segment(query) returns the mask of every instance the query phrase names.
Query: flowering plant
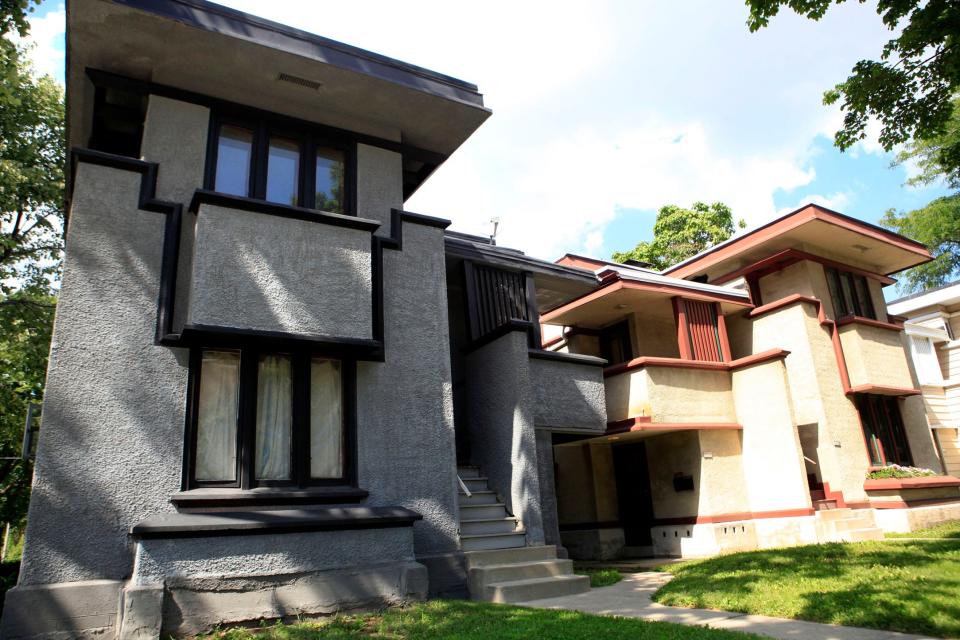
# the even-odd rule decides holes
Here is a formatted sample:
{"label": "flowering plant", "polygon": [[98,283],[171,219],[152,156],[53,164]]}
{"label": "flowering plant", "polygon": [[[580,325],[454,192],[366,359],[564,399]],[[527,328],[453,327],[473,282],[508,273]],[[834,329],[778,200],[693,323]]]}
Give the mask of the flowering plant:
{"label": "flowering plant", "polygon": [[866,475],[868,479],[906,478],[937,476],[938,474],[930,469],[893,464],[882,468],[871,471]]}

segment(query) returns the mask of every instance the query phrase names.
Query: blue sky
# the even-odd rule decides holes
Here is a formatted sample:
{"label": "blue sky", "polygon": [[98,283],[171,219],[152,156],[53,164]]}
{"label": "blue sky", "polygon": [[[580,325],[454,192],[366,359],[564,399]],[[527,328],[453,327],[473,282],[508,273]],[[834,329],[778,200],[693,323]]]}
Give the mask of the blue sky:
{"label": "blue sky", "polygon": [[[349,2],[224,0],[223,4],[474,82],[494,114],[406,204],[409,210],[449,218],[457,230],[487,234],[492,216],[500,219],[499,241],[549,260],[569,251],[604,257],[650,238],[657,208],[668,203],[687,206],[696,200],[725,202],[752,227],[810,201],[875,223],[887,208],[913,209],[947,192],[942,186],[907,188],[908,168],[890,168],[892,156],[876,146],[875,135],[842,155],[830,142],[843,114],[820,103],[823,90],[844,79],[858,58],[875,58],[890,35],[870,4],[850,3],[832,8],[821,22],[811,22],[787,12],[774,19],[768,28],[751,35],[745,25],[747,11],[743,3],[697,0],[669,3],[646,0],[489,2],[468,15],[463,4],[436,0],[401,3],[373,0]],[[35,64],[39,70],[63,78],[63,2],[47,1],[32,16]]]}

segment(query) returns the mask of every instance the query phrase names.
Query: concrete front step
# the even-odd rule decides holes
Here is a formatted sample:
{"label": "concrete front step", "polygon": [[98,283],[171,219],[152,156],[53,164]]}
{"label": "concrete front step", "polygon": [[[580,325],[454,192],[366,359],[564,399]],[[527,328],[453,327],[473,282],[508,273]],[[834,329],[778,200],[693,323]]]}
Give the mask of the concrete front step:
{"label": "concrete front step", "polygon": [[461,535],[481,534],[495,534],[514,533],[519,527],[519,522],[517,518],[513,517],[499,517],[501,518],[483,519],[460,519],[460,531]]}
{"label": "concrete front step", "polygon": [[847,508],[838,508],[836,509],[831,509],[818,511],[817,515],[821,520],[825,522],[839,520],[849,518],[853,513],[851,509]]}
{"label": "concrete front step", "polygon": [[461,547],[463,551],[490,550],[525,547],[526,541],[525,531],[520,529],[513,533],[504,533],[460,535]]}
{"label": "concrete front step", "polygon": [[520,602],[570,595],[586,592],[590,589],[590,580],[588,576],[574,575],[563,575],[550,577],[492,583],[485,585],[482,599],[497,603]]}
{"label": "concrete front step", "polygon": [[493,491],[485,490],[473,491],[470,496],[468,496],[462,492],[458,494],[458,501],[461,506],[467,505],[490,504],[496,504],[499,502],[496,495]]}
{"label": "concrete front step", "polygon": [[484,585],[496,583],[573,575],[573,561],[566,559],[555,559],[529,562],[522,562],[498,565],[489,565],[470,569],[468,576],[471,592],[479,592]]}
{"label": "concrete front step", "polygon": [[509,516],[504,505],[500,502],[495,504],[480,504],[470,505],[460,504],[459,511],[460,521],[485,519],[504,518]]}
{"label": "concrete front step", "polygon": [[556,546],[532,546],[528,547],[488,550],[481,550],[465,552],[464,555],[468,569],[489,566],[495,566],[507,564],[533,562],[557,559]]}
{"label": "concrete front step", "polygon": [[835,532],[839,532],[862,529],[869,529],[874,528],[874,524],[873,519],[867,516],[860,516],[846,519],[838,520],[831,522]]}
{"label": "concrete front step", "polygon": [[459,477],[465,481],[469,478],[475,478],[480,477],[480,471],[479,467],[475,466],[458,466],[457,470]]}
{"label": "concrete front step", "polygon": [[875,527],[870,528],[854,529],[838,532],[838,536],[841,541],[850,542],[854,542],[880,540],[884,540],[884,534],[882,529]]}
{"label": "concrete front step", "polygon": [[488,482],[488,478],[484,477],[476,477],[472,478],[460,478],[471,492],[489,490]]}

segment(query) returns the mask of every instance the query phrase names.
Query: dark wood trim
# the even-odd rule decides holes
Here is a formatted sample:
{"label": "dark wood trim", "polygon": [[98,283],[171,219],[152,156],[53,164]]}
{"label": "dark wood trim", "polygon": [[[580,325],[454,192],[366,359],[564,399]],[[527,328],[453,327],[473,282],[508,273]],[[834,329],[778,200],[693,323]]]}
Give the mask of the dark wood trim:
{"label": "dark wood trim", "polygon": [[186,489],[170,497],[170,502],[180,510],[274,505],[278,506],[331,504],[360,502],[368,497],[368,491],[354,486],[313,486],[305,489],[279,488],[264,487],[247,490],[201,488],[203,489]]}
{"label": "dark wood trim", "polygon": [[601,358],[584,354],[580,354],[551,351],[534,348],[530,348],[528,351],[529,358],[562,362],[571,364],[602,367],[606,365],[607,361]]}
{"label": "dark wood trim", "polygon": [[231,344],[249,348],[254,346],[279,350],[299,350],[305,348],[319,354],[335,357],[350,357],[360,360],[378,360],[382,357],[383,343],[379,340],[360,338],[349,338],[334,336],[310,336],[280,332],[201,324],[186,324],[183,329],[177,346],[187,347],[196,346],[227,347]]}
{"label": "dark wood trim", "polygon": [[313,222],[365,231],[372,232],[381,226],[379,221],[347,215],[325,212],[313,209],[269,202],[265,200],[231,195],[203,189],[197,189],[192,198],[189,209],[194,214],[198,213],[200,206],[205,205],[216,206],[259,213],[304,221]]}
{"label": "dark wood trim", "polygon": [[161,260],[155,340],[155,344],[168,344],[175,343],[176,337],[173,333],[173,308],[176,296],[177,266],[179,255],[183,208],[180,203],[161,200],[155,197],[158,168],[157,164],[123,156],[86,149],[74,148],[71,152],[71,182],[68,194],[72,194],[77,170],[76,165],[81,162],[126,171],[132,171],[141,174],[138,209],[162,214],[166,216]]}
{"label": "dark wood trim", "polygon": [[787,350],[775,348],[727,362],[691,360],[680,358],[669,358],[646,356],[639,357],[627,362],[607,367],[604,371],[604,377],[610,377],[643,368],[658,367],[708,370],[717,371],[735,371],[742,368],[784,358],[791,354]]}
{"label": "dark wood trim", "polygon": [[732,362],[732,354],[724,315],[720,303],[714,303],[717,324],[717,328],[722,360],[725,362]]}
{"label": "dark wood trim", "polygon": [[492,331],[471,342],[464,350],[465,353],[469,353],[489,344],[510,333],[516,331],[527,333],[531,330],[532,325],[529,321],[511,320],[506,323],[501,325]]}
{"label": "dark wood trim", "polygon": [[678,346],[680,353],[680,357],[685,360],[693,360],[693,354],[689,331],[689,325],[686,313],[685,301],[680,296],[674,296],[671,300],[673,308],[677,335]]}
{"label": "dark wood trim", "polygon": [[210,537],[343,530],[354,530],[383,528],[410,527],[423,517],[418,513],[403,507],[335,507],[299,510],[289,509],[274,511],[242,511],[199,513],[181,513],[150,517],[132,526],[128,533],[135,539]]}
{"label": "dark wood trim", "polygon": [[896,332],[904,331],[904,326],[897,324],[860,316],[850,315],[841,318],[836,321],[837,327],[842,327],[848,325],[864,325]]}

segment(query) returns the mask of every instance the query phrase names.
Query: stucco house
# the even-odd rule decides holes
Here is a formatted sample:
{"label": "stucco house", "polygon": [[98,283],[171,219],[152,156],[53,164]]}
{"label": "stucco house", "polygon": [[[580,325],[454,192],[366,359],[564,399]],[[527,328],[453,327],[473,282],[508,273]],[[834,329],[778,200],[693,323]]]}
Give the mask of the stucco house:
{"label": "stucco house", "polygon": [[658,554],[679,556],[837,539],[859,540],[960,514],[960,480],[942,475],[919,483],[866,481],[870,467],[909,462],[943,472],[899,325],[888,317],[881,289],[893,273],[930,259],[921,244],[811,205],[662,272],[572,255],[551,263],[448,228],[448,221],[404,211],[404,202],[490,115],[476,85],[201,0],[71,0],[68,5],[68,125],[71,153],[65,266],[52,347],[19,585],[7,592],[0,631],[2,637],[147,637],[198,632],[216,624],[399,603],[434,596],[520,601],[587,590],[569,559]]}
{"label": "stucco house", "polygon": [[889,304],[889,311],[905,319],[904,326],[910,342],[910,353],[922,391],[929,425],[933,432],[946,472],[952,475],[960,475],[960,339],[956,339],[960,332],[960,283],[954,283],[895,300]]}

